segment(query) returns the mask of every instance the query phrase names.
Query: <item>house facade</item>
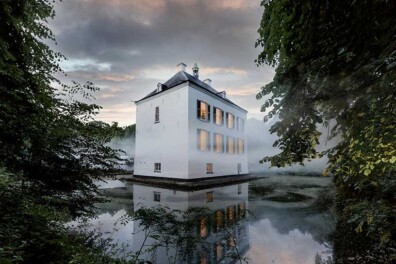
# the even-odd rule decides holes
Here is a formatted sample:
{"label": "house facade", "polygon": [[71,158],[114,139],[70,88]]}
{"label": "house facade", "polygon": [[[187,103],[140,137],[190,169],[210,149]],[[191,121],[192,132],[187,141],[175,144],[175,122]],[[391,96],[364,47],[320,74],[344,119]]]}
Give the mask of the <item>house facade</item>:
{"label": "house facade", "polygon": [[248,173],[247,159],[246,124],[247,111],[235,104],[227,98],[225,92],[219,92],[212,88],[210,80],[200,81],[199,76],[199,70],[196,64],[193,70],[193,76],[185,71],[185,64],[179,64],[181,68],[175,75],[163,84],[158,84],[157,89],[135,103],[136,107],[136,145],[134,174],[138,176],[147,176],[180,179],[185,180],[233,175],[240,175]]}

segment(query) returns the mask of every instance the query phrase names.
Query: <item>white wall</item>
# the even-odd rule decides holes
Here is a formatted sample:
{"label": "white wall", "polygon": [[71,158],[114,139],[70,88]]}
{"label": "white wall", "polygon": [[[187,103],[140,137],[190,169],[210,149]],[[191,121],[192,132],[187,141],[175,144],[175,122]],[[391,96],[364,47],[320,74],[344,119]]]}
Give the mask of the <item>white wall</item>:
{"label": "white wall", "polygon": [[[186,178],[188,174],[188,114],[186,110],[188,107],[188,90],[185,86],[188,84],[182,84],[182,85],[149,98],[141,102],[137,103],[136,126],[136,147],[135,168],[134,175],[165,177],[174,178]],[[155,123],[155,108],[159,105],[160,123]],[[161,162],[161,173],[154,172],[154,163]]]}
{"label": "white wall", "polygon": [[[239,108],[221,100],[218,96],[212,94],[203,89],[189,86],[189,126],[189,178],[213,177],[238,174],[237,168],[237,164],[241,162],[242,168],[240,174],[248,174],[247,156],[246,119],[247,113]],[[244,154],[237,154],[237,152],[233,154],[223,153],[216,153],[213,149],[213,133],[219,133],[225,136],[231,136],[235,138],[240,138],[244,140],[245,149]],[[230,112],[236,117],[240,117],[244,119],[244,131],[239,131],[236,129],[228,129],[225,124],[221,127],[213,123],[213,115],[214,107],[217,107],[221,109],[225,112]],[[204,152],[197,149],[197,129],[203,129],[210,132],[210,143],[211,147],[210,151]],[[210,122],[203,121],[197,118],[197,100],[203,100],[211,106],[211,115]],[[206,174],[206,163],[213,163],[213,174]]]}
{"label": "white wall", "polygon": [[[237,164],[241,164],[240,174],[248,174],[247,156],[246,117],[247,113],[239,108],[223,100],[204,89],[186,83],[137,103],[136,140],[135,175],[187,179],[233,175],[238,175]],[[219,133],[225,136],[230,136],[244,140],[245,150],[243,154],[237,154],[217,153],[213,151],[213,133]],[[234,129],[228,129],[225,124],[221,126],[214,125],[213,116],[214,107],[221,108],[225,113],[230,112],[236,117],[244,118],[244,131]],[[204,152],[197,149],[197,129],[203,129],[210,132],[210,151]],[[211,119],[209,123],[197,118],[197,100],[203,100],[211,106]],[[155,109],[158,105],[160,109],[160,122],[155,124]],[[213,163],[213,174],[206,174],[206,163]],[[161,173],[154,172],[154,166],[156,162],[161,163]]]}

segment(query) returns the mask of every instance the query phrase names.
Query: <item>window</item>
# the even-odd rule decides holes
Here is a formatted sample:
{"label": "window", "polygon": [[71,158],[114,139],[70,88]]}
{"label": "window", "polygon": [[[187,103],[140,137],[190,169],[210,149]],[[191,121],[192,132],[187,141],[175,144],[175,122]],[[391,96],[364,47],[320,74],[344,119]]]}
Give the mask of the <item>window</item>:
{"label": "window", "polygon": [[159,115],[159,108],[158,105],[155,109],[155,123],[159,123],[160,122]]}
{"label": "window", "polygon": [[231,206],[227,207],[227,213],[226,211],[227,217],[227,219],[231,222],[235,221],[236,217],[236,206]]}
{"label": "window", "polygon": [[242,164],[241,163],[237,163],[237,170],[238,176],[242,170]]}
{"label": "window", "polygon": [[235,152],[235,141],[233,137],[227,137],[227,153],[230,154],[234,154]]}
{"label": "window", "polygon": [[238,184],[238,195],[242,193],[242,185],[240,184]]}
{"label": "window", "polygon": [[245,217],[246,215],[245,203],[243,202],[242,202],[238,204],[238,218],[241,219]]}
{"label": "window", "polygon": [[224,122],[224,111],[223,111],[219,108],[215,107],[214,110],[213,115],[214,123],[217,125],[222,126]]}
{"label": "window", "polygon": [[223,153],[224,151],[224,136],[222,134],[214,133],[214,151],[217,153]]}
{"label": "window", "polygon": [[162,193],[158,192],[154,192],[154,201],[159,202],[160,202],[160,194]]}
{"label": "window", "polygon": [[219,210],[214,213],[215,214],[214,217],[215,221],[214,225],[215,223],[214,229],[216,232],[220,231],[220,230],[224,225],[224,212],[221,210]]}
{"label": "window", "polygon": [[213,163],[206,163],[206,173],[209,174],[213,174]]}
{"label": "window", "polygon": [[238,154],[243,154],[244,152],[244,140],[242,139],[238,139],[238,143],[237,148]]}
{"label": "window", "polygon": [[220,241],[216,243],[214,247],[215,259],[218,263],[222,258],[223,258],[225,254],[224,245],[221,241]]}
{"label": "window", "polygon": [[207,192],[206,195],[206,202],[213,202],[213,198],[214,200],[213,196],[213,192]]}
{"label": "window", "polygon": [[242,131],[244,131],[244,119],[243,119],[239,117],[237,119],[237,130]]}
{"label": "window", "polygon": [[233,114],[229,113],[227,113],[226,117],[227,121],[226,119],[227,124],[227,128],[234,129],[234,124],[235,118]]}
{"label": "window", "polygon": [[200,221],[200,235],[202,238],[206,237],[208,233],[207,226],[207,220],[206,218],[202,218]]}
{"label": "window", "polygon": [[198,150],[203,151],[209,151],[210,149],[210,139],[209,132],[205,130],[199,129],[197,131],[197,146]]}
{"label": "window", "polygon": [[210,121],[210,105],[209,105],[205,102],[198,100],[197,103],[197,118],[204,121]]}
{"label": "window", "polygon": [[161,163],[154,163],[154,172],[161,172]]}

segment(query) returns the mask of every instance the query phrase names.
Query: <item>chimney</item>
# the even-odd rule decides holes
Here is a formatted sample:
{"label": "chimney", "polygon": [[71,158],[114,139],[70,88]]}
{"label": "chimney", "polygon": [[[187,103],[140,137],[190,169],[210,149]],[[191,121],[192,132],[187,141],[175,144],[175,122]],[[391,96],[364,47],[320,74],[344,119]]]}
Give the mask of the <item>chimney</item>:
{"label": "chimney", "polygon": [[199,68],[197,64],[198,63],[195,63],[193,69],[192,67],[193,72],[193,76],[197,78],[199,78]]}
{"label": "chimney", "polygon": [[222,98],[226,98],[226,91],[222,91],[221,93],[220,91],[220,95]]}
{"label": "chimney", "polygon": [[210,80],[212,79],[207,78],[209,79],[205,79],[203,82],[208,85],[211,86],[212,81]]}
{"label": "chimney", "polygon": [[160,83],[158,83],[157,86],[157,93],[161,92],[162,90],[162,86],[164,86]]}
{"label": "chimney", "polygon": [[179,71],[186,71],[186,66],[188,66],[184,63],[182,62],[177,65],[177,66],[179,69]]}

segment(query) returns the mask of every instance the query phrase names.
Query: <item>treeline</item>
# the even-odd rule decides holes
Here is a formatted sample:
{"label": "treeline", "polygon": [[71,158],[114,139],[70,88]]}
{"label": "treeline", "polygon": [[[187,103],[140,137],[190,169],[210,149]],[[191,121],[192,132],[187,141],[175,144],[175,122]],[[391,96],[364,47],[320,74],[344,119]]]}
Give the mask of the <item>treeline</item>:
{"label": "treeline", "polygon": [[[23,1],[3,0],[0,4],[0,157],[0,263],[120,263],[121,260],[111,259],[104,254],[102,249],[89,242],[89,238],[84,235],[70,232],[63,224],[75,217],[91,215],[94,202],[101,201],[96,194],[97,188],[93,181],[113,173],[118,169],[117,161],[119,153],[106,145],[114,136],[115,131],[123,135],[133,133],[133,127],[121,129],[93,119],[101,107],[90,101],[92,93],[98,90],[92,83],[65,85],[53,76],[62,72],[58,63],[65,57],[51,50],[46,43],[55,39],[45,22],[54,16],[53,1],[45,0],[27,0]],[[84,103],[76,99],[82,97],[90,103]]]}
{"label": "treeline", "polygon": [[[396,207],[396,104],[396,1],[364,0],[360,1],[348,0],[337,1],[295,0],[262,1],[264,12],[258,32],[260,36],[255,45],[262,50],[256,61],[258,65],[266,64],[276,67],[276,73],[272,82],[262,87],[256,99],[266,98],[261,111],[266,112],[265,121],[277,115],[280,119],[271,127],[270,132],[278,134],[279,138],[273,145],[281,150],[276,156],[262,158],[262,162],[270,161],[273,166],[282,167],[327,155],[329,159],[329,165],[324,174],[332,174],[336,188],[336,202],[338,222],[334,237],[334,255],[336,263],[394,263],[396,256]],[[336,146],[325,152],[316,151],[321,133],[316,129],[321,123],[328,127],[330,121],[337,123],[330,132],[333,137],[337,136],[341,139]]]}

